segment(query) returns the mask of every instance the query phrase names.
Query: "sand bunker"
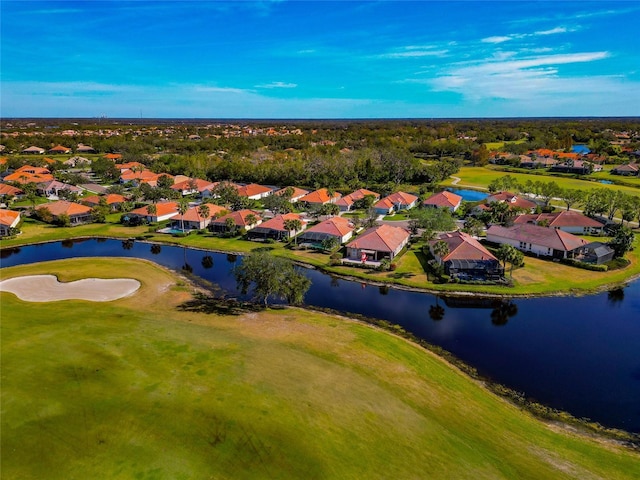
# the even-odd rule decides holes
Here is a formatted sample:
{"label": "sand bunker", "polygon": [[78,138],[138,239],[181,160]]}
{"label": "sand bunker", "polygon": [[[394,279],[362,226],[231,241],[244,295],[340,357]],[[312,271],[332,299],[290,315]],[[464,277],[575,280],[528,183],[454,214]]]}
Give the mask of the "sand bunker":
{"label": "sand bunker", "polygon": [[65,283],[60,283],[55,275],[32,275],[12,278],[0,281],[0,290],[12,293],[22,300],[34,302],[44,302],[74,299],[104,302],[119,299],[132,294],[139,289],[141,283],[133,279],[105,279],[91,278]]}

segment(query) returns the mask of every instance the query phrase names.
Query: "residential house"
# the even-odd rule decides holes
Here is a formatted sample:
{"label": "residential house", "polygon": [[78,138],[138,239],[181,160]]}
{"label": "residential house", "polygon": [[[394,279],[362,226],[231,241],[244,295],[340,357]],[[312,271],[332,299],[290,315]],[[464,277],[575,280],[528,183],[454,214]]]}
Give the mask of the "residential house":
{"label": "residential house", "polygon": [[603,234],[604,230],[604,225],[600,222],[581,213],[569,210],[565,210],[560,212],[536,214],[528,214],[519,216],[514,219],[514,224],[531,224],[559,229],[572,234],[599,235]]}
{"label": "residential house", "polygon": [[76,152],[79,153],[91,154],[96,153],[96,151],[93,147],[79,143],[76,148]]}
{"label": "residential house", "polygon": [[343,244],[352,238],[354,230],[354,226],[347,218],[339,217],[332,217],[309,228],[298,237],[298,242],[309,244],[316,247],[320,247],[324,241],[330,238],[335,238],[339,244]]}
{"label": "residential house", "polygon": [[149,223],[161,222],[170,219],[178,214],[178,206],[177,202],[170,201],[166,202],[160,202],[155,204],[155,213],[150,213],[149,210],[150,204],[133,210],[125,215],[129,217],[138,217]]}
{"label": "residential house", "polygon": [[347,195],[342,197],[335,202],[340,208],[341,211],[350,211],[354,204],[356,202],[363,199],[367,196],[373,197],[375,204],[380,198],[380,194],[366,189],[359,189]]}
{"label": "residential house", "polygon": [[40,205],[37,210],[45,209],[49,211],[54,221],[61,215],[65,214],[69,217],[71,225],[75,225],[91,221],[91,208],[85,205],[73,202],[62,200]]}
{"label": "residential house", "polygon": [[[262,223],[249,231],[247,235],[248,239],[253,240],[263,240],[272,239],[278,241],[287,240],[301,231],[306,227],[306,222],[301,215],[294,213],[287,213],[278,215]],[[302,227],[297,231],[289,230],[284,223],[289,220],[300,220]]]}
{"label": "residential house", "polygon": [[379,215],[386,215],[403,210],[407,210],[415,207],[419,199],[417,196],[403,192],[396,192],[375,203],[373,207]]}
{"label": "residential house", "polygon": [[384,259],[391,259],[395,258],[409,241],[410,233],[406,230],[402,228],[385,224],[368,229],[360,235],[354,240],[347,244],[347,249],[346,262],[379,262]]}
{"label": "residential house", "polygon": [[83,193],[83,189],[74,185],[64,183],[57,180],[51,180],[51,181],[39,183],[37,187],[37,193],[48,198],[57,199],[61,191],[65,191],[79,195]]}
{"label": "residential house", "polygon": [[259,212],[248,209],[241,210],[229,213],[214,220],[210,224],[209,229],[214,232],[221,233],[229,233],[229,228],[227,225],[227,219],[231,219],[234,223],[234,228],[239,229],[243,229],[247,231],[261,224],[262,222]]}
{"label": "residential house", "polygon": [[269,187],[253,183],[246,185],[238,185],[237,187],[238,193],[241,197],[245,197],[252,200],[258,200],[268,196],[273,193],[273,189]]}
{"label": "residential house", "polygon": [[122,159],[122,154],[114,153],[109,153],[104,155],[104,158],[115,161],[118,160]]}
{"label": "residential house", "polygon": [[22,154],[43,154],[45,153],[45,149],[35,146],[31,146],[21,151]]}
{"label": "residential house", "polygon": [[288,192],[289,188],[293,191],[290,193],[292,193],[290,201],[291,203],[295,203],[299,201],[303,197],[309,193],[309,191],[297,187],[286,187],[281,189],[274,192],[275,195],[283,195]]}
{"label": "residential house", "polygon": [[315,191],[309,193],[300,198],[298,201],[306,203],[310,206],[322,205],[330,203],[335,203],[341,196],[341,194],[337,192],[330,193],[327,188],[322,188]]}
{"label": "residential house", "polygon": [[611,173],[614,174],[624,176],[638,176],[640,171],[640,167],[637,163],[633,162],[634,163],[629,163],[624,165],[620,165],[611,170]]}
{"label": "residential house", "polygon": [[121,173],[125,172],[129,170],[136,171],[140,171],[147,170],[146,165],[143,164],[139,162],[129,162],[121,164],[116,164],[115,167],[120,170]]}
{"label": "residential house", "polygon": [[197,178],[190,179],[180,181],[171,186],[171,189],[180,192],[184,196],[194,194],[198,194],[204,197],[207,196],[211,196],[211,192],[217,183],[209,181]]}
{"label": "residential house", "polygon": [[[460,231],[441,234],[437,239],[430,242],[430,246],[431,252],[439,263],[444,267],[445,273],[453,278],[457,278],[467,280],[499,280],[503,275],[503,270],[498,259],[492,254],[477,240],[471,236]],[[433,246],[440,241],[445,242],[449,249],[447,254],[443,257],[438,257],[433,250]]]}
{"label": "residential house", "polygon": [[48,153],[55,154],[67,154],[71,152],[71,148],[65,147],[61,145],[57,145],[48,150]]}
{"label": "residential house", "polygon": [[30,165],[26,165],[15,170],[12,174],[5,176],[3,180],[6,182],[14,182],[22,184],[33,183],[40,183],[54,180],[53,176],[48,169],[41,167],[35,167]]}
{"label": "residential house", "polygon": [[0,236],[8,236],[12,234],[12,229],[15,229],[19,223],[21,218],[20,212],[9,210],[4,209],[0,209]]}
{"label": "residential house", "polygon": [[513,193],[506,191],[500,191],[502,192],[497,192],[487,197],[484,202],[487,207],[494,202],[501,202],[509,204],[510,208],[517,208],[526,211],[532,212],[538,206],[535,202],[525,199]]}
{"label": "residential house", "polygon": [[5,200],[5,199],[20,198],[24,195],[24,191],[17,187],[11,185],[5,184],[0,184],[0,199]]}
{"label": "residential house", "polygon": [[436,208],[444,208],[448,209],[452,213],[458,209],[462,203],[463,197],[454,193],[444,190],[446,191],[439,192],[432,195],[423,202],[423,206],[427,207]]}
{"label": "residential house", "polygon": [[128,200],[125,197],[119,194],[109,194],[101,196],[97,195],[88,196],[81,199],[82,203],[92,208],[100,205],[102,198],[108,207],[109,206],[112,211],[116,211],[120,209],[123,203],[124,203]]}
{"label": "residential house", "polygon": [[[182,229],[183,227],[185,231],[192,230],[201,230],[207,228],[214,219],[229,212],[223,207],[210,203],[206,203],[199,206],[195,206],[187,210],[183,216],[179,214],[171,218],[171,228]],[[206,218],[202,216],[200,208],[202,205],[206,205],[209,210],[208,216]]]}
{"label": "residential house", "polygon": [[535,156],[520,156],[520,167],[523,168],[535,169],[540,168],[549,168],[557,164],[558,160],[552,157],[546,156]]}
{"label": "residential house", "polygon": [[73,156],[63,162],[64,165],[71,167],[79,167],[84,165],[88,165],[92,162],[90,160],[84,157],[78,156]]}
{"label": "residential house", "polygon": [[589,174],[589,173],[602,171],[603,168],[601,164],[597,164],[589,161],[581,160],[566,160],[566,161],[558,163],[550,168],[550,171],[583,175]]}
{"label": "residential house", "polygon": [[539,226],[525,223],[507,227],[496,225],[491,226],[487,231],[486,240],[498,244],[508,244],[524,252],[528,252],[536,255],[550,257],[559,259],[568,258],[572,258],[577,255],[580,251],[588,242],[581,238],[558,229]]}

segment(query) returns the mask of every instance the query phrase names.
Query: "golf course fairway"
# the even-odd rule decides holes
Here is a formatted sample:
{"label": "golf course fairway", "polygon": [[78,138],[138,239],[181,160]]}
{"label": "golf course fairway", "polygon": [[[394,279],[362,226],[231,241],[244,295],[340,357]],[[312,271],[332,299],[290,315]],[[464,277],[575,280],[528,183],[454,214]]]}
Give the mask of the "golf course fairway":
{"label": "golf course fairway", "polygon": [[172,273],[144,260],[91,258],[59,261],[1,269],[1,278],[48,274],[65,283],[86,278],[126,278],[140,281],[140,289],[128,297],[101,303],[81,300],[30,303],[6,292],[1,293],[1,473],[5,479],[389,479],[640,479],[640,454],[612,442],[579,434],[566,427],[545,424],[492,393],[432,353],[398,337],[356,321],[295,308],[231,313],[193,301],[191,286]]}

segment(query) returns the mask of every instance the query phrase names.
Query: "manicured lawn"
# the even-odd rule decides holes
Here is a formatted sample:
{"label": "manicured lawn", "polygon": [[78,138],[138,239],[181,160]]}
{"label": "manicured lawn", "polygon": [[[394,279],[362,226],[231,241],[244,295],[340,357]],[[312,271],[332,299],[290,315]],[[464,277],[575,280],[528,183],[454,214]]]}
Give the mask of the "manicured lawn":
{"label": "manicured lawn", "polygon": [[[453,185],[454,179],[451,177],[442,182],[442,186],[454,186],[457,188],[472,187],[477,188],[486,188],[494,180],[509,175],[524,184],[527,180],[546,182],[555,181],[561,188],[566,188],[587,190],[595,188],[605,188],[623,191],[623,192],[635,195],[640,195],[640,189],[627,186],[602,184],[596,181],[580,180],[582,179],[545,175],[542,170],[536,170],[531,173],[515,173],[502,171],[492,166],[485,167],[463,167],[453,176],[461,178],[459,183]],[[606,179],[611,181],[610,174]]]}
{"label": "manicured lawn", "polygon": [[3,292],[1,336],[2,384],[1,449],[3,478],[68,479],[315,478],[478,478],[579,478],[631,479],[640,477],[640,456],[635,452],[544,424],[497,397],[431,353],[377,329],[341,318],[293,309],[223,315],[178,309],[191,296],[169,273],[147,262],[119,259],[80,259],[2,269],[2,277],[38,273],[55,273],[65,281],[97,275],[137,278],[144,285],[133,297],[106,303],[79,302],[25,303]]}

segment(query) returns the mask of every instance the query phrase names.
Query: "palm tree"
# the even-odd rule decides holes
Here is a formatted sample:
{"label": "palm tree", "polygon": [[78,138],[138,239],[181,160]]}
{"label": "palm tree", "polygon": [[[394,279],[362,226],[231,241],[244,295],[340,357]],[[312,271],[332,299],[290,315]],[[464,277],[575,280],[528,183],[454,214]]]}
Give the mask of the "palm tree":
{"label": "palm tree", "polygon": [[297,240],[296,236],[297,232],[298,231],[302,229],[302,224],[301,220],[297,219],[288,219],[284,221],[284,226],[288,233],[293,231],[294,242],[297,246]]}
{"label": "palm tree", "polygon": [[248,226],[253,226],[258,220],[257,216],[253,214],[249,214],[245,216],[245,221],[247,225]]}
{"label": "palm tree", "polygon": [[200,218],[204,218],[206,223],[206,219],[208,219],[210,214],[210,207],[206,204],[200,204],[202,205],[198,206],[196,211],[200,220]]}
{"label": "palm tree", "polygon": [[[147,205],[147,214],[151,217],[155,216],[157,213],[157,205],[154,203]],[[151,218],[150,221],[151,223]]]}
{"label": "palm tree", "polygon": [[178,211],[180,215],[181,229],[181,230],[184,234],[184,216],[187,211],[188,211],[189,207],[188,201],[185,199],[180,199],[178,203]]}
{"label": "palm tree", "polygon": [[435,256],[439,259],[441,263],[443,263],[443,259],[449,254],[449,247],[447,243],[441,240],[435,243],[432,248],[433,248],[433,252]]}

